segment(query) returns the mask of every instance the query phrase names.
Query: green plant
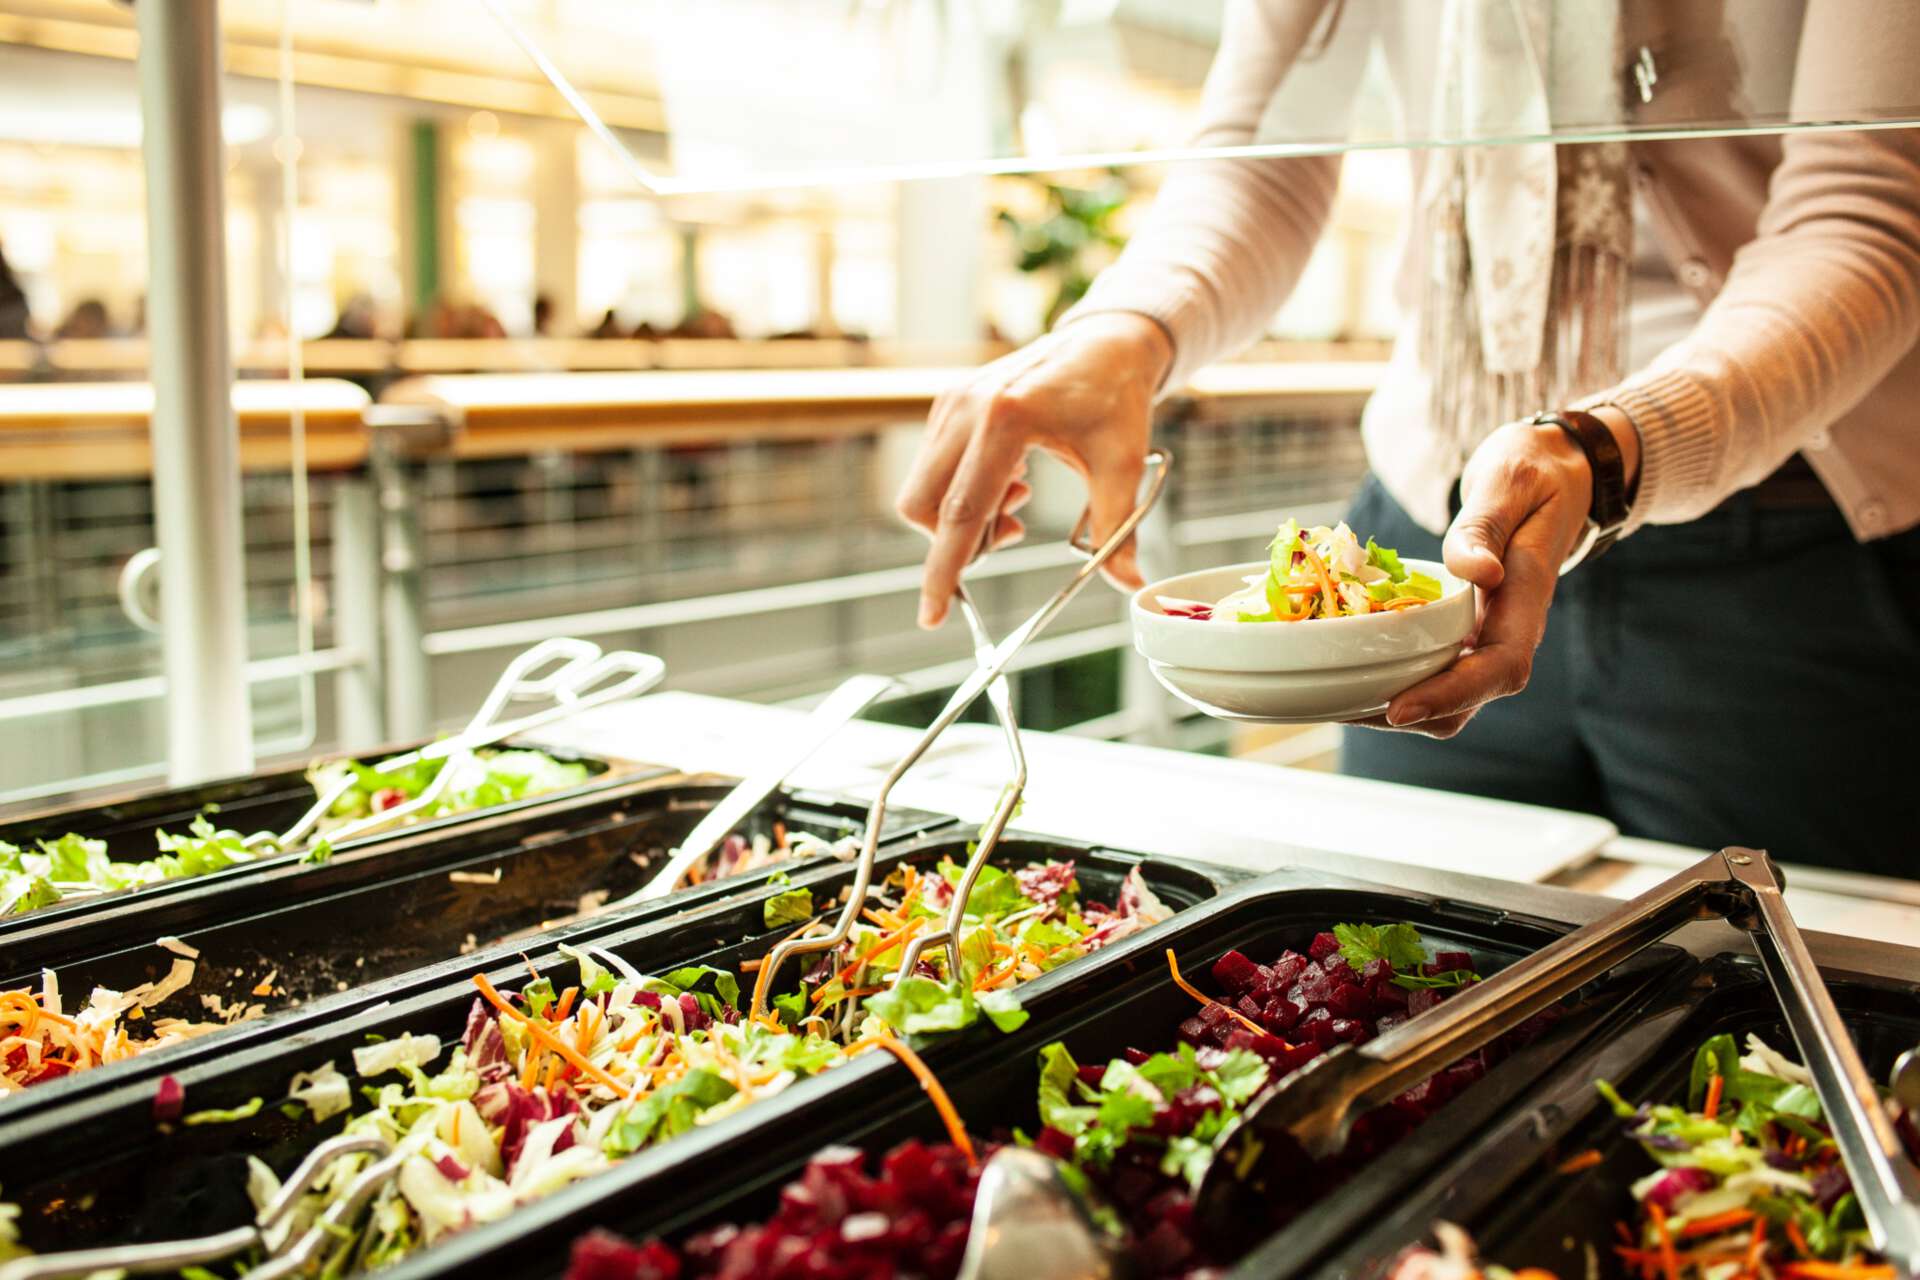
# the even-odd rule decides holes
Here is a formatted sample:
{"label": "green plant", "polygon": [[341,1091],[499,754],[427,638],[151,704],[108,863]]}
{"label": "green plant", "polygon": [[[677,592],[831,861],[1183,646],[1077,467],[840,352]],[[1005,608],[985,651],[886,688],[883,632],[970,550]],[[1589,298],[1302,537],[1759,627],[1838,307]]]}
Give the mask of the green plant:
{"label": "green plant", "polygon": [[1023,273],[1049,275],[1056,281],[1055,293],[1043,320],[1048,328],[1089,290],[1095,272],[1125,241],[1112,225],[1133,194],[1132,184],[1120,170],[1109,170],[1103,180],[1090,187],[1071,186],[1035,178],[1047,195],[1047,212],[1030,221],[1003,207],[996,218],[1013,233],[1017,253],[1016,266]]}

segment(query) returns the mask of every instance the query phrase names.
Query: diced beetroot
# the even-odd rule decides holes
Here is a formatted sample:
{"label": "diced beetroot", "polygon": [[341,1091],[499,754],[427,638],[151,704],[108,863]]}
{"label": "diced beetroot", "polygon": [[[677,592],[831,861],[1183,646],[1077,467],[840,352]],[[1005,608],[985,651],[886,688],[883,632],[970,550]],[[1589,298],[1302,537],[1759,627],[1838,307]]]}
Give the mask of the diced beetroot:
{"label": "diced beetroot", "polygon": [[1336,1042],[1332,1029],[1333,1017],[1325,1007],[1311,1009],[1295,1028],[1294,1039],[1307,1039],[1324,1051]]}
{"label": "diced beetroot", "polygon": [[1046,1154],[1063,1160],[1071,1157],[1075,1146],[1074,1139],[1063,1131],[1050,1127],[1043,1127],[1035,1139],[1035,1148]]}
{"label": "diced beetroot", "polygon": [[1251,995],[1243,995],[1235,1003],[1235,1008],[1246,1017],[1257,1020],[1261,1015],[1263,1005]]}
{"label": "diced beetroot", "polygon": [[1224,1023],[1230,1023],[1234,1021],[1227,1007],[1216,1002],[1211,1002],[1201,1008],[1199,1016],[1200,1020],[1210,1031],[1217,1028]]}
{"label": "diced beetroot", "polygon": [[1080,1080],[1090,1085],[1098,1086],[1103,1078],[1106,1069],[1104,1064],[1083,1064],[1078,1067],[1078,1073]]}
{"label": "diced beetroot", "polygon": [[1384,1011],[1404,1011],[1408,1008],[1409,991],[1389,981],[1374,994],[1375,1008]]}
{"label": "diced beetroot", "polygon": [[1435,953],[1434,965],[1441,972],[1460,970],[1470,970],[1475,968],[1471,954],[1463,950],[1440,950]]}
{"label": "diced beetroot", "polygon": [[1187,1042],[1197,1044],[1205,1043],[1209,1037],[1208,1026],[1197,1015],[1181,1021],[1177,1030],[1181,1039]]}
{"label": "diced beetroot", "polygon": [[1342,954],[1336,953],[1316,962],[1328,978],[1338,985],[1350,985],[1358,982],[1359,975]]}
{"label": "diced beetroot", "polygon": [[605,1230],[596,1229],[574,1241],[566,1280],[678,1280],[682,1273],[680,1260],[673,1250],[654,1240],[636,1246]]}
{"label": "diced beetroot", "polygon": [[1375,1024],[1376,1034],[1384,1035],[1395,1027],[1406,1021],[1406,1015],[1402,1012],[1383,1015],[1376,1019]]}
{"label": "diced beetroot", "polygon": [[1125,1059],[1131,1065],[1138,1066],[1150,1060],[1152,1055],[1135,1048],[1129,1047],[1122,1051]]}
{"label": "diced beetroot", "polygon": [[1435,988],[1417,988],[1408,994],[1408,1016],[1416,1016],[1427,1011],[1441,1002],[1442,997]]}
{"label": "diced beetroot", "polygon": [[1212,965],[1212,973],[1215,980],[1227,992],[1237,995],[1250,991],[1260,978],[1259,966],[1241,952],[1232,949]]}
{"label": "diced beetroot", "polygon": [[1331,932],[1321,932],[1316,934],[1310,945],[1308,953],[1311,959],[1318,961],[1329,955],[1338,954],[1340,950],[1339,939]]}
{"label": "diced beetroot", "polygon": [[1297,981],[1310,962],[1307,957],[1292,951],[1286,951],[1271,967],[1274,983],[1283,990]]}
{"label": "diced beetroot", "polygon": [[1361,1044],[1372,1038],[1372,1032],[1363,1021],[1344,1018],[1337,1018],[1332,1021],[1330,1029],[1336,1040],[1355,1045]]}
{"label": "diced beetroot", "polygon": [[1383,958],[1377,958],[1368,962],[1361,973],[1361,984],[1369,995],[1377,999],[1381,989],[1392,986],[1393,970],[1391,964]]}
{"label": "diced beetroot", "polygon": [[396,808],[406,803],[409,797],[406,792],[397,788],[382,788],[373,793],[370,806],[377,812],[382,812]]}
{"label": "diced beetroot", "polygon": [[1320,1055],[1320,1049],[1312,1043],[1295,1043],[1289,1045],[1278,1054],[1266,1054],[1272,1064],[1272,1079],[1280,1079],[1305,1066]]}
{"label": "diced beetroot", "polygon": [[1305,1009],[1303,1005],[1289,1000],[1282,996],[1269,1001],[1260,1011],[1259,1020],[1272,1032],[1283,1035],[1294,1027],[1304,1015]]}
{"label": "diced beetroot", "polygon": [[1329,998],[1328,1007],[1337,1018],[1360,1018],[1371,1012],[1373,1001],[1359,983],[1338,987]]}
{"label": "diced beetroot", "polygon": [[1298,996],[1289,991],[1289,997],[1303,1001],[1311,1007],[1324,1004],[1333,994],[1335,983],[1318,965],[1310,965],[1304,970],[1298,983]]}
{"label": "diced beetroot", "polygon": [[1230,1037],[1226,1045],[1227,1049],[1240,1049],[1255,1053],[1271,1062],[1291,1052],[1291,1046],[1281,1038],[1266,1034],[1256,1034],[1241,1027]]}

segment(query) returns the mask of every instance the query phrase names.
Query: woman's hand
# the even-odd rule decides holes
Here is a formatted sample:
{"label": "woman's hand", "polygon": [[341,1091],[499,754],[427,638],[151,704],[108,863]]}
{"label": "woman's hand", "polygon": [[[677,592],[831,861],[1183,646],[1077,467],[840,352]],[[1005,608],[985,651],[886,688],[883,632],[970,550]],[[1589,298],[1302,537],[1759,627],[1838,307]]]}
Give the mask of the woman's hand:
{"label": "woman's hand", "polygon": [[[1095,544],[1108,536],[1134,509],[1149,438],[1153,397],[1172,359],[1171,342],[1156,323],[1133,313],[1105,313],[1086,316],[979,370],[967,383],[935,400],[925,437],[896,505],[900,515],[933,539],[925,562],[919,624],[930,629],[943,621],[960,577],[994,521],[992,546],[1017,542],[1025,528],[1014,514],[1030,494],[1023,481],[1028,451],[1038,445],[1077,470],[1087,481]],[[1133,545],[1128,543],[1108,561],[1104,573],[1119,587],[1141,586]]]}
{"label": "woman's hand", "polygon": [[[1513,423],[1496,430],[1473,454],[1461,479],[1461,509],[1444,538],[1443,559],[1449,571],[1480,589],[1480,624],[1468,651],[1447,669],[1393,698],[1384,717],[1362,722],[1375,727],[1405,729],[1439,738],[1451,738],[1487,702],[1520,692],[1529,680],[1534,653],[1542,638],[1561,566],[1577,547],[1586,529],[1593,477],[1583,452],[1559,426]],[[1621,412],[1604,406],[1595,411],[1620,443],[1630,484],[1638,469],[1639,441],[1631,422]]]}

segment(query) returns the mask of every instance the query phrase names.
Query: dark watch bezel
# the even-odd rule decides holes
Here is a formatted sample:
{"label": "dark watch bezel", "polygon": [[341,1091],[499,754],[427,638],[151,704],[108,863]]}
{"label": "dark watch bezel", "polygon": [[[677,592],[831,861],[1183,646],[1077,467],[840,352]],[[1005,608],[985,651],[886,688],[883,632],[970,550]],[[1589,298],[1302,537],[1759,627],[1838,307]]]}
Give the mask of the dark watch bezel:
{"label": "dark watch bezel", "polygon": [[1568,409],[1538,413],[1532,424],[1558,426],[1571,438],[1589,462],[1594,487],[1588,513],[1590,532],[1566,567],[1598,557],[1616,541],[1631,513],[1624,459],[1612,431],[1596,416],[1588,411]]}

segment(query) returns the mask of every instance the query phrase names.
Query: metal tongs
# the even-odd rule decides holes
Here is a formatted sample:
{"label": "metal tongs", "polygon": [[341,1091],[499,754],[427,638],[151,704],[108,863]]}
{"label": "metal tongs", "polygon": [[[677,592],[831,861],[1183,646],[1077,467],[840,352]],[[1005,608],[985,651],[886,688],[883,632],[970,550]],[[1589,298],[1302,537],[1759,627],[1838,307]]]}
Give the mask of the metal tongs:
{"label": "metal tongs", "polygon": [[[306,1271],[329,1249],[338,1246],[352,1220],[396,1177],[405,1157],[378,1137],[341,1135],[319,1145],[303,1159],[251,1223],[195,1239],[105,1247],[25,1257],[0,1265],[0,1280],[56,1280],[102,1272],[156,1273],[219,1262],[258,1249],[264,1253],[261,1262],[246,1272],[250,1280],[274,1280]],[[336,1160],[371,1152],[379,1157],[357,1174],[343,1193],[301,1233],[277,1231],[294,1207]]]}
{"label": "metal tongs", "polygon": [[1709,857],[1571,934],[1359,1048],[1340,1046],[1265,1090],[1226,1134],[1197,1191],[1196,1212],[1205,1229],[1232,1240],[1261,1222],[1261,1205],[1298,1175],[1297,1151],[1319,1159],[1341,1149],[1357,1112],[1386,1103],[1689,922],[1720,917],[1748,931],[1814,1084],[1878,1252],[1906,1273],[1920,1272],[1920,1174],[1910,1161],[1783,898],[1780,881],[1766,853],[1732,847]]}
{"label": "metal tongs", "polygon": [[777,972],[792,957],[828,951],[846,939],[865,904],[890,793],[899,780],[925,755],[932,745],[985,691],[1007,738],[1014,772],[970,856],[944,924],[913,939],[904,950],[894,984],[912,974],[925,948],[938,942],[946,947],[950,975],[960,974],[959,942],[967,903],[973,886],[1019,806],[1026,779],[1026,766],[1004,674],[1018,653],[1053,620],[1136,530],[1164,490],[1172,459],[1168,451],[1156,449],[1148,453],[1145,492],[1135,508],[1097,549],[1090,544],[1091,510],[1084,511],[1069,537],[1069,546],[1085,560],[1070,580],[995,646],[963,583],[955,595],[974,642],[976,665],[926,730],[883,780],[870,807],[853,881],[845,904],[833,928],[823,936],[787,938],[770,952],[755,984],[751,1015],[765,1017]]}
{"label": "metal tongs", "polygon": [[[663,679],[666,664],[656,656],[626,650],[604,653],[593,642],[558,636],[539,643],[511,660],[464,731],[416,750],[383,760],[371,767],[382,773],[434,760],[448,761],[421,794],[402,804],[343,824],[328,835],[331,840],[344,841],[388,827],[435,805],[478,750],[522,732],[567,718],[593,707],[645,692]],[[255,833],[244,841],[249,846],[270,844],[284,850],[301,846],[341,796],[356,784],[351,771],[323,795],[293,826],[281,834]],[[497,718],[515,704],[539,701],[549,705],[503,721]]]}

